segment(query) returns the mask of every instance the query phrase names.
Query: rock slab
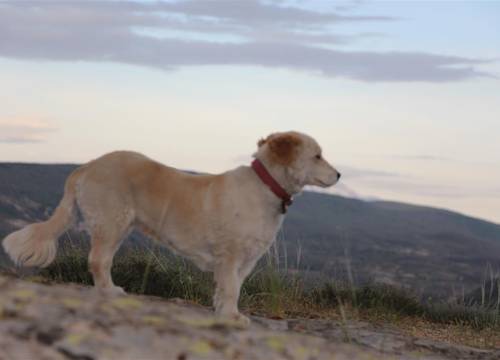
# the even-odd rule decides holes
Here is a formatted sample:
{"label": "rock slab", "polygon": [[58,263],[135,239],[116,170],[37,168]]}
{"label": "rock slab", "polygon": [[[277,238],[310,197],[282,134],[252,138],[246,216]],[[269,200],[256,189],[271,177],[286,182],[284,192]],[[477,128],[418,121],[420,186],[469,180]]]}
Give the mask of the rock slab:
{"label": "rock slab", "polygon": [[[0,360],[57,359],[98,360],[116,359],[131,360],[162,359],[171,360],[212,359],[216,360],[231,359],[251,360],[270,359],[307,360],[338,359],[444,359],[449,358],[435,351],[432,344],[424,343],[419,347],[408,348],[404,339],[393,341],[390,349],[379,345],[381,341],[366,340],[352,341],[349,345],[335,335],[337,327],[331,322],[309,323],[305,320],[274,321],[255,317],[251,327],[243,329],[236,323],[217,320],[209,309],[187,304],[148,297],[131,295],[112,298],[101,297],[89,288],[73,285],[43,285],[0,276]],[[296,327],[307,330],[299,332],[293,331]],[[484,353],[485,359],[492,354]]]}

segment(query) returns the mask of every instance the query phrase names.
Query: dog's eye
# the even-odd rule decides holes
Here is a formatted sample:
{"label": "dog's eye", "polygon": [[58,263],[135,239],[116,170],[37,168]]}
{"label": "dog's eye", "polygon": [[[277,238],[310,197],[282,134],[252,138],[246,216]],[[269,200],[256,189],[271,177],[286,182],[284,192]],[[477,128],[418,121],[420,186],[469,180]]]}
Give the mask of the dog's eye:
{"label": "dog's eye", "polygon": [[322,158],[323,157],[319,154],[314,157],[318,160],[321,160]]}

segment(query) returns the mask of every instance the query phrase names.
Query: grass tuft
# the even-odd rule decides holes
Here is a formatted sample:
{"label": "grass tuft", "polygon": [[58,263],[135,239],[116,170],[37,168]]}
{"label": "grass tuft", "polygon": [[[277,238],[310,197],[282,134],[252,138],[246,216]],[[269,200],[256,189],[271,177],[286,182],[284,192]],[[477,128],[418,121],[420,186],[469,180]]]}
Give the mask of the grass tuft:
{"label": "grass tuft", "polygon": [[[387,285],[371,284],[355,288],[352,283],[330,282],[313,287],[305,287],[302,277],[279,270],[268,257],[267,261],[261,261],[242,286],[240,305],[243,310],[252,313],[276,318],[295,317],[328,317],[334,312],[344,320],[349,316],[354,318],[367,313],[369,317],[391,321],[412,318],[437,324],[460,325],[476,330],[487,329],[500,330],[500,313],[498,307],[484,306],[468,303],[464,301],[451,303],[439,302],[425,303],[406,290]],[[113,281],[128,292],[170,298],[181,298],[204,305],[211,305],[213,293],[213,278],[211,274],[202,272],[189,262],[164,252],[142,248],[130,248],[119,253],[115,258],[112,270]],[[79,247],[69,247],[62,250],[54,263],[40,272],[37,276],[56,282],[69,282],[92,285],[92,277],[88,271],[87,260],[88,252]]]}

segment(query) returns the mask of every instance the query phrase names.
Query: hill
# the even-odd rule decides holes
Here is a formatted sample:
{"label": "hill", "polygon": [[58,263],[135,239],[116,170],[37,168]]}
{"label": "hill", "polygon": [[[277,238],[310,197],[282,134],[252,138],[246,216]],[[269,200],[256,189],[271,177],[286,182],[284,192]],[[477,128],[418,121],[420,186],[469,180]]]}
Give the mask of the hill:
{"label": "hill", "polygon": [[305,193],[296,203],[285,223],[284,230],[289,253],[301,252],[302,266],[335,276],[345,276],[346,269],[351,269],[355,282],[365,282],[370,280],[409,287],[424,295],[444,296],[462,293],[481,284],[488,268],[500,269],[500,226],[492,223],[444,210],[392,202],[369,202],[314,193]]}
{"label": "hill", "polygon": [[[423,296],[446,297],[470,291],[482,285],[486,268],[500,269],[500,225],[491,223],[445,210],[399,203],[378,201],[370,202],[319,193],[306,192],[296,198],[295,204],[291,207],[276,246],[278,250],[280,266],[290,271],[298,270],[311,274],[351,280],[357,284],[372,281],[408,287]],[[28,222],[46,219],[58,203],[62,195],[64,180],[76,165],[52,165],[0,163],[0,237]],[[143,242],[143,238],[135,234],[135,241]]]}

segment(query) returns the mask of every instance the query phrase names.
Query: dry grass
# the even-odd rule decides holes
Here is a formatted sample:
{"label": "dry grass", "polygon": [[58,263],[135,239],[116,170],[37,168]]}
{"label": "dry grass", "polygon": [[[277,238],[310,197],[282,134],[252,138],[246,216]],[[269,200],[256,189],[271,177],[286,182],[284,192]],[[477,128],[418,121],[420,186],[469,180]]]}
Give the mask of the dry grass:
{"label": "dry grass", "polygon": [[[387,286],[371,285],[358,288],[349,283],[328,283],[311,289],[305,287],[301,277],[287,275],[286,272],[278,271],[272,261],[264,261],[245,282],[242,290],[240,306],[244,312],[276,319],[293,318],[320,319],[331,319],[346,323],[350,321],[365,321],[375,326],[392,327],[410,336],[420,337],[482,348],[500,348],[500,316],[498,310],[476,306],[468,306],[464,304],[423,304],[415,296],[399,289]],[[190,264],[178,258],[159,253],[139,249],[127,252],[116,258],[113,268],[113,277],[118,285],[123,286],[127,292],[159,296],[167,298],[177,297],[203,305],[210,305],[213,292],[213,281],[211,275],[200,271]],[[81,249],[69,248],[61,252],[56,261],[48,268],[43,271],[37,276],[57,282],[73,282],[91,285],[92,281],[87,269],[87,253]]]}
{"label": "dry grass", "polygon": [[476,329],[470,326],[455,324],[446,324],[434,323],[421,318],[405,317],[391,323],[404,334],[421,338],[426,338],[450,343],[470,346],[485,349],[500,348],[500,330],[497,328],[488,327],[481,329]]}

